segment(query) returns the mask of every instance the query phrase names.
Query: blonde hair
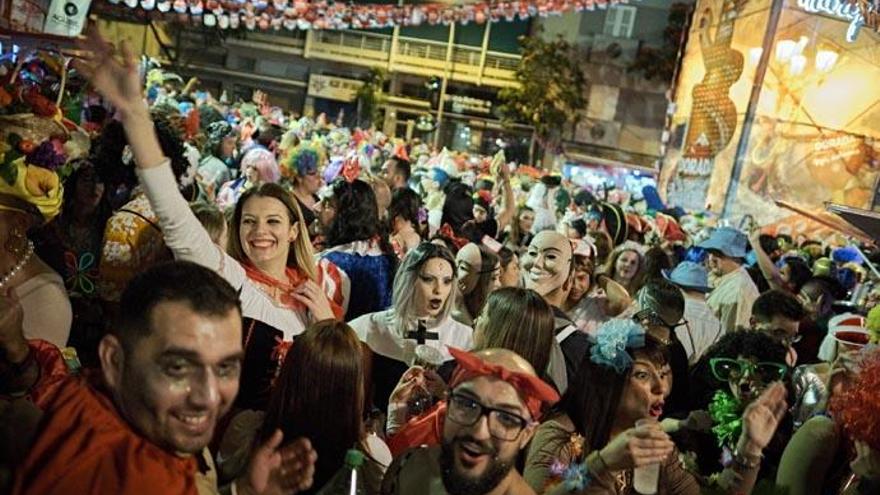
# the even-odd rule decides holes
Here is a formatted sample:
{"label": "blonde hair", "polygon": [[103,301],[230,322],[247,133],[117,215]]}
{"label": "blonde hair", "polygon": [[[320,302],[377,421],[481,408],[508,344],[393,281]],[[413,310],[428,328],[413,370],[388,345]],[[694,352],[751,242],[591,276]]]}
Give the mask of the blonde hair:
{"label": "blonde hair", "polygon": [[242,194],[235,206],[231,226],[237,230],[234,234],[230,233],[228,243],[228,253],[235,259],[241,262],[246,261],[247,257],[243,250],[238,232],[244,204],[252,197],[267,197],[277,199],[287,208],[291,223],[297,223],[298,234],[288,254],[287,267],[301,269],[312,281],[317,281],[317,273],[315,257],[307,227],[298,204],[282,186],[272,183],[266,183],[252,188]]}

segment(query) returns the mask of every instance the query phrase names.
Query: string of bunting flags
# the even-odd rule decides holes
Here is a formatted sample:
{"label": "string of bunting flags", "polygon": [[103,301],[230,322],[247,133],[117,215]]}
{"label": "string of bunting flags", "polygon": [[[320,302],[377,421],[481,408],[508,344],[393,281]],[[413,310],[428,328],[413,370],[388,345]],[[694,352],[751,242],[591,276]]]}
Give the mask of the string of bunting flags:
{"label": "string of bunting flags", "polygon": [[121,4],[133,9],[138,8],[165,16],[176,17],[181,21],[201,24],[222,29],[274,30],[343,29],[364,29],[457,23],[461,24],[510,21],[538,16],[543,17],[571,12],[592,11],[620,3],[628,3],[628,0],[524,0],[497,2],[483,2],[459,5],[437,4],[404,5],[388,4],[358,4],[320,0],[311,1],[295,0],[106,0],[111,4]]}

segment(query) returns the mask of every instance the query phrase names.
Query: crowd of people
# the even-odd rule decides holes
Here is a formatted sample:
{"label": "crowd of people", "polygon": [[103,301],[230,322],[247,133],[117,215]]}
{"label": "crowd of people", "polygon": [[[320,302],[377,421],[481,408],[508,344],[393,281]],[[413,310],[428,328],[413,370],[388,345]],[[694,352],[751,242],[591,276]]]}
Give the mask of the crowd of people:
{"label": "crowd of people", "polygon": [[[0,491],[16,494],[81,493],[333,493],[335,476],[356,464],[363,494],[520,494],[879,493],[880,482],[880,314],[868,278],[875,249],[846,242],[775,235],[667,205],[650,186],[636,194],[582,189],[548,171],[507,163],[503,153],[474,157],[332,123],[325,116],[294,118],[257,93],[250,103],[216,99],[170,73],[139,63],[125,45],[117,49],[93,33],[69,70],[50,55],[36,54],[7,66],[0,103]],[[60,78],[83,86],[75,115],[50,101]]]}

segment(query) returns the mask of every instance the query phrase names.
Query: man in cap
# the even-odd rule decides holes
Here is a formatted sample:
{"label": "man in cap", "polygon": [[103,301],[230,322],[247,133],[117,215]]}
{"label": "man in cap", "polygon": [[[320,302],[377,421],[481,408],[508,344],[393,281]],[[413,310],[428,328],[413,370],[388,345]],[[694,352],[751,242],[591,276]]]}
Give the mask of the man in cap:
{"label": "man in cap", "polygon": [[729,226],[715,229],[710,238],[697,246],[708,251],[706,263],[709,271],[716,279],[715,287],[709,296],[707,303],[721,322],[723,332],[731,332],[740,326],[745,327],[749,325],[752,305],[759,295],[759,291],[743,265],[749,238],[742,232]]}
{"label": "man in cap", "polygon": [[559,397],[555,390],[540,379],[527,361],[512,351],[501,349],[488,349],[473,354],[450,348],[459,366],[450,383],[450,391],[442,418],[442,439],[439,445],[412,449],[397,458],[386,473],[381,492],[386,495],[428,494],[476,495],[493,494],[535,494],[514,468],[517,457],[533,436],[544,408],[558,401]]}
{"label": "man in cap", "polygon": [[705,294],[711,290],[708,283],[708,275],[705,267],[701,264],[689,261],[681,262],[674,270],[663,270],[663,276],[681,290],[685,300],[684,317],[688,324],[687,326],[677,327],[675,331],[687,354],[689,364],[694,365],[703,354],[721,335],[721,326],[720,322],[706,302]]}
{"label": "man in cap", "polygon": [[[13,494],[98,493],[150,494],[158,492],[196,495],[218,493],[217,476],[207,447],[219,419],[229,410],[238,391],[242,355],[242,325],[238,293],[215,272],[187,261],[156,265],[134,278],[122,295],[122,307],[126,309],[110,334],[103,338],[99,347],[101,372],[64,380],[36,404],[43,409],[42,430],[15,473]],[[239,493],[292,492],[310,487],[316,455],[307,440],[301,439],[281,448],[283,436],[279,430],[265,444],[256,446],[247,473],[230,488]],[[35,376],[26,361],[12,369],[25,376]],[[46,382],[31,380],[32,386],[45,388]],[[11,331],[3,328],[3,342]]]}

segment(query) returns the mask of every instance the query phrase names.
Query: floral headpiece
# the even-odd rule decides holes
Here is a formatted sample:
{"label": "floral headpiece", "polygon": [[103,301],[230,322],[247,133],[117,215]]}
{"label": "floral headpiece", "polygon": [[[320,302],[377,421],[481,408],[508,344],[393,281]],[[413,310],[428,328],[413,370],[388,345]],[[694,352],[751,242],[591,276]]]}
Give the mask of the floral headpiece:
{"label": "floral headpiece", "polygon": [[597,334],[596,343],[592,346],[590,360],[595,363],[613,369],[620,375],[632,366],[632,358],[627,351],[627,348],[642,348],[645,344],[645,331],[642,326],[629,319],[612,319],[600,326]]}

